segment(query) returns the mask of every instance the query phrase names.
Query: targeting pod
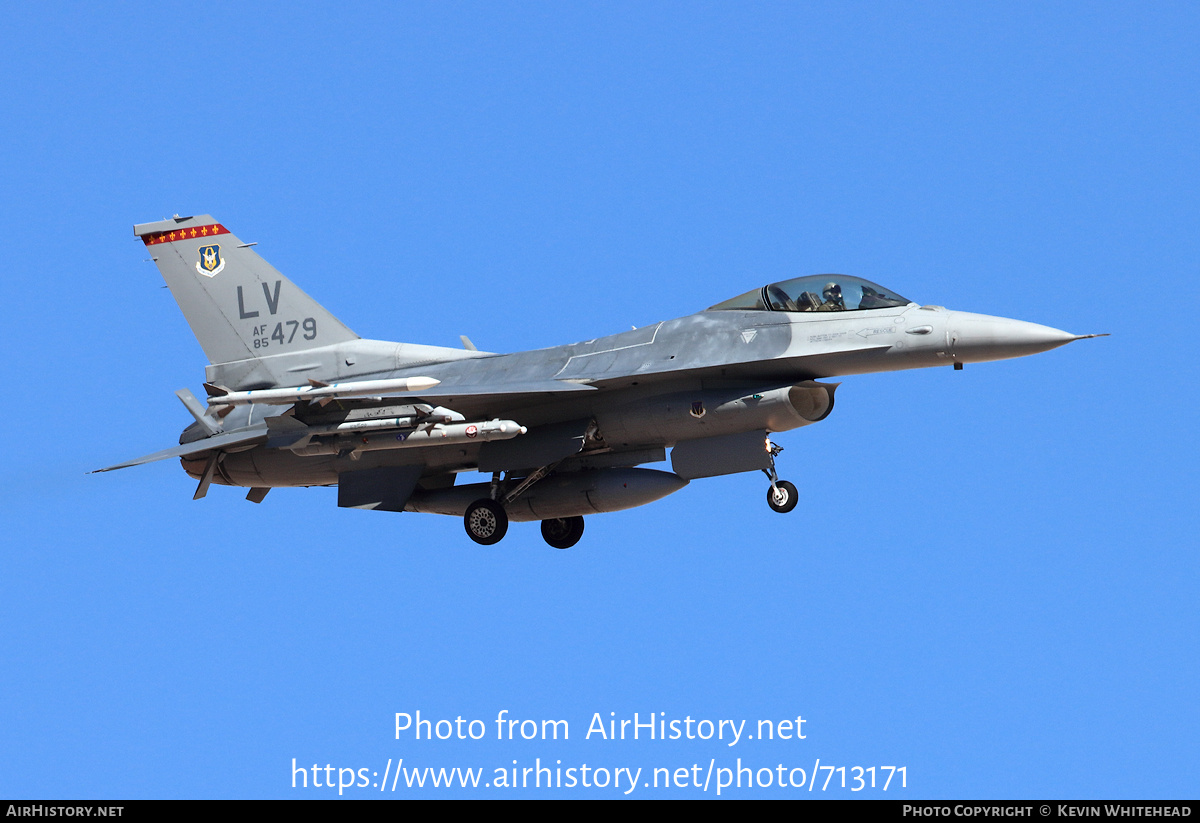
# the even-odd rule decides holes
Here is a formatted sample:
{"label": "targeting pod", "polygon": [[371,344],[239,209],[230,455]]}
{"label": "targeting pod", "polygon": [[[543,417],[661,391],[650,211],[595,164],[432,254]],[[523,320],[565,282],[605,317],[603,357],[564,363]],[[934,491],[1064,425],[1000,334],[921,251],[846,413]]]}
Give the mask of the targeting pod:
{"label": "targeting pod", "polygon": [[414,429],[388,431],[383,433],[334,437],[291,449],[295,454],[306,456],[339,454],[349,452],[353,455],[362,452],[370,451],[510,439],[526,432],[527,428],[511,420],[493,420],[484,422],[423,425]]}

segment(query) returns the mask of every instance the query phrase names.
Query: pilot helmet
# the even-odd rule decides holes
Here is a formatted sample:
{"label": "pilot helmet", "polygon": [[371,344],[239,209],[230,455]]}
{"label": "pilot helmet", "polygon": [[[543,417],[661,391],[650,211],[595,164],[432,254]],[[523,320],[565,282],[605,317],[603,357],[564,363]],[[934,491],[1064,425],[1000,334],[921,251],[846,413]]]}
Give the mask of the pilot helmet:
{"label": "pilot helmet", "polygon": [[841,290],[840,285],[834,282],[831,282],[826,284],[823,290],[823,294],[827,297],[834,296],[841,297]]}

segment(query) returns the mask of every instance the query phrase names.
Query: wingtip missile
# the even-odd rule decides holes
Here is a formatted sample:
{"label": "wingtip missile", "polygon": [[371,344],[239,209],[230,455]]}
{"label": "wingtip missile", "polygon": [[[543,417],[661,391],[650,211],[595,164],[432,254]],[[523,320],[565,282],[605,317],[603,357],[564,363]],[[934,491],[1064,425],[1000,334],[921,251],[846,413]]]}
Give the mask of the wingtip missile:
{"label": "wingtip missile", "polygon": [[396,394],[425,391],[439,384],[439,380],[428,377],[412,377],[391,379],[355,381],[327,384],[311,380],[309,385],[292,387],[242,391],[234,391],[206,383],[210,406],[229,407],[248,404],[283,405],[305,400],[327,402],[335,399]]}

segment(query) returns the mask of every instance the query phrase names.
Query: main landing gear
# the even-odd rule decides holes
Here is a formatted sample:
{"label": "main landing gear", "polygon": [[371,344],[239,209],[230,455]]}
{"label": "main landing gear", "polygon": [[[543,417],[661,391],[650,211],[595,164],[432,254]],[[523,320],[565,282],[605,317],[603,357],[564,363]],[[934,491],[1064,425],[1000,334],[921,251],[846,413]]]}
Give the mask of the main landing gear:
{"label": "main landing gear", "polygon": [[549,545],[557,549],[567,549],[575,545],[583,535],[584,529],[584,520],[582,516],[575,516],[566,518],[549,519],[541,521],[541,532],[544,539]]}
{"label": "main landing gear", "polygon": [[508,517],[502,506],[494,500],[483,498],[473,503],[467,508],[464,518],[464,523],[468,536],[477,543],[483,545],[492,545],[499,542],[506,534],[508,526]]}
{"label": "main landing gear", "polygon": [[[464,526],[469,537],[475,542],[482,545],[492,545],[498,543],[506,534],[509,522],[505,507],[536,482],[550,473],[556,464],[552,464],[531,474],[510,491],[504,494],[498,471],[493,476],[490,498],[482,498],[469,505],[464,516]],[[584,519],[580,516],[549,519],[541,521],[541,533],[547,543],[557,549],[566,549],[575,545],[580,539],[584,531]]]}
{"label": "main landing gear", "polygon": [[767,440],[767,448],[770,458],[770,469],[763,470],[771,482],[767,492],[767,502],[771,509],[780,513],[786,513],[792,511],[798,503],[798,492],[796,486],[790,482],[779,480],[775,465],[775,457],[784,450],[781,447]]}
{"label": "main landing gear", "polygon": [[[483,498],[471,504],[466,511],[464,518],[464,525],[468,535],[474,542],[483,545],[495,545],[505,536],[508,526],[508,517],[503,507],[497,502],[487,498]],[[544,540],[555,549],[567,549],[575,545],[584,533],[584,519],[580,516],[573,517],[549,519],[541,521],[541,532]]]}

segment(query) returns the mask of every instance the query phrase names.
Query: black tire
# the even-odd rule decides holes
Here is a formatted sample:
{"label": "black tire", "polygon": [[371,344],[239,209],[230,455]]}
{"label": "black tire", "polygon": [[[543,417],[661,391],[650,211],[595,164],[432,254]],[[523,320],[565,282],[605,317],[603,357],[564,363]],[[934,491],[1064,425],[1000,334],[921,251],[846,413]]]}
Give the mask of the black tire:
{"label": "black tire", "polygon": [[798,503],[798,492],[795,486],[787,481],[777,481],[774,487],[768,487],[767,494],[767,502],[771,509],[780,513],[786,513],[792,511]]}
{"label": "black tire", "polygon": [[464,525],[468,535],[474,542],[483,545],[492,545],[499,542],[505,535],[508,527],[508,518],[506,512],[500,504],[490,499],[484,498],[476,501],[468,507],[464,516]]}
{"label": "black tire", "polygon": [[549,519],[541,521],[541,532],[544,539],[549,545],[557,549],[567,549],[575,545],[583,535],[584,529],[584,518],[579,516],[565,518]]}

